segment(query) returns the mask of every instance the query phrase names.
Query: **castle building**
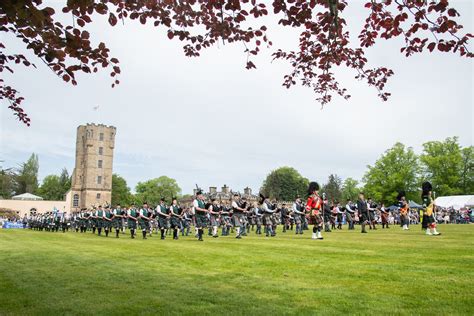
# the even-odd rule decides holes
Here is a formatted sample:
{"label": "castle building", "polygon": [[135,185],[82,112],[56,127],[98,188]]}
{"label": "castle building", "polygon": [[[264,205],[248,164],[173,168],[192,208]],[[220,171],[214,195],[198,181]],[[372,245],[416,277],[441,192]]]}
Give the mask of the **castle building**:
{"label": "castle building", "polygon": [[[233,193],[238,193],[242,198],[246,198],[249,203],[257,202],[260,196],[252,194],[252,190],[248,187],[244,188],[243,193],[236,191],[232,191],[228,186],[224,184],[221,188],[221,192],[216,189],[218,188],[213,186],[209,188],[208,192],[203,192],[205,200],[209,201],[213,199],[226,203],[230,203],[232,199]],[[193,197],[186,198],[180,199],[180,203],[186,205],[192,203]],[[197,189],[193,189],[193,196],[195,196],[197,192]]]}
{"label": "castle building", "polygon": [[70,210],[74,212],[84,208],[89,208],[92,206],[111,204],[112,176],[113,158],[115,143],[116,128],[112,126],[108,126],[101,124],[88,124],[77,127],[75,167],[72,175],[71,192],[71,206]]}

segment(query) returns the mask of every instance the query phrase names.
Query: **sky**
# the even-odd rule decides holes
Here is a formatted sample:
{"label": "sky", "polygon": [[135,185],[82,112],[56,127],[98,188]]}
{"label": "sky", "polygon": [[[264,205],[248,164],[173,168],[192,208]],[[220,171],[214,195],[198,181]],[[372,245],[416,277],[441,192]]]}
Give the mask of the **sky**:
{"label": "sky", "polygon": [[[322,108],[312,90],[301,87],[286,89],[281,84],[290,67],[282,61],[272,61],[271,53],[278,48],[291,49],[297,47],[297,30],[278,27],[274,18],[267,18],[261,22],[266,24],[273,46],[254,59],[257,70],[245,70],[246,57],[242,44],[222,44],[206,50],[197,58],[184,57],[181,42],[168,40],[165,30],[128,21],[113,28],[100,19],[88,27],[93,42],[104,41],[119,60],[121,68],[120,85],[112,89],[108,71],[78,76],[78,86],[67,85],[37,59],[31,57],[39,69],[16,67],[14,76],[2,74],[8,83],[17,88],[25,98],[24,107],[33,122],[29,128],[16,121],[4,100],[0,107],[0,163],[2,167],[15,167],[27,160],[33,152],[39,155],[39,178],[59,173],[64,166],[72,173],[74,163],[76,128],[80,125],[93,122],[116,126],[117,130],[113,170],[126,179],[132,191],[138,182],[165,175],[176,179],[184,194],[191,193],[196,184],[204,188],[226,184],[237,192],[248,186],[257,193],[267,173],[281,166],[292,166],[310,180],[324,183],[331,173],[360,180],[368,168],[389,148],[399,141],[420,153],[424,142],[458,136],[461,146],[473,145],[474,134],[473,91],[473,61],[452,54],[426,53],[408,58],[399,53],[401,40],[380,41],[366,53],[371,66],[383,65],[395,71],[386,88],[392,95],[388,102],[382,102],[374,89],[354,79],[355,72],[345,69],[337,70],[338,79],[353,97],[348,101],[335,96],[333,102]],[[362,2],[351,2],[344,14],[356,45],[356,36],[362,27],[366,13]],[[460,22],[467,32],[473,33],[474,4],[469,0],[450,1],[461,14]],[[14,38],[0,34],[8,52],[19,52],[31,56],[22,43]],[[44,1],[48,5],[56,6],[64,1]]]}

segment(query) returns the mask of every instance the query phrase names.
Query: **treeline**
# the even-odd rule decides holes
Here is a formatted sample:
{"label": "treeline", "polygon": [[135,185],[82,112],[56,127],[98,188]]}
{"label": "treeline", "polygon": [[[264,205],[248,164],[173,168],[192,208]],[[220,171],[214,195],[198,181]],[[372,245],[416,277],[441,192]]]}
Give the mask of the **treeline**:
{"label": "treeline", "polygon": [[41,185],[39,185],[38,177],[39,165],[38,155],[33,153],[28,160],[16,168],[7,168],[9,169],[0,168],[0,197],[3,198],[8,199],[15,195],[26,193],[30,193],[38,195],[47,200],[63,200],[65,195],[71,186],[71,177],[66,168],[63,168],[59,174],[55,175],[49,175],[44,178]]}
{"label": "treeline", "polygon": [[[436,196],[474,194],[474,146],[464,147],[460,146],[457,137],[452,137],[442,141],[433,141],[424,143],[422,153],[418,156],[411,147],[407,147],[401,143],[397,143],[391,148],[384,152],[378,160],[372,165],[367,166],[367,170],[362,179],[362,184],[352,178],[343,179],[336,174],[331,174],[327,180],[322,186],[321,191],[327,194],[330,200],[344,202],[348,200],[354,201],[357,197],[359,191],[363,191],[366,195],[379,202],[394,203],[399,190],[405,190],[408,198],[419,202],[421,182],[428,180],[432,183]],[[288,167],[284,167],[271,171],[262,184],[261,191],[275,199],[290,201],[294,199],[296,194],[305,196],[308,179],[299,174],[295,169]]]}
{"label": "treeline", "polygon": [[[40,186],[38,179],[39,163],[38,156],[33,153],[28,160],[16,168],[0,169],[0,198],[9,199],[13,196],[25,193],[31,193],[40,196],[46,200],[64,200],[66,193],[71,189],[71,177],[65,167],[59,174],[52,174],[45,177]],[[124,178],[116,174],[113,174],[112,181],[112,204],[115,205],[119,203],[123,205],[128,205],[132,203],[141,204],[144,200],[152,204],[158,204],[160,198],[165,198],[167,202],[171,202],[172,197],[180,197],[181,189],[175,180],[166,176],[163,176],[143,182],[139,182],[135,188],[135,194],[132,194]]]}
{"label": "treeline", "polygon": [[[360,191],[364,191],[366,195],[379,202],[393,203],[399,190],[405,190],[408,198],[420,202],[420,191],[421,183],[427,180],[432,183],[436,196],[474,194],[474,146],[461,147],[456,136],[442,141],[432,141],[424,144],[421,154],[417,155],[411,147],[407,147],[401,143],[397,143],[391,148],[385,151],[377,161],[372,165],[367,166],[367,170],[360,182],[352,178],[343,179],[336,174],[331,174],[326,181],[316,180],[320,181],[322,193],[326,193],[330,200],[344,202],[350,200],[355,201]],[[65,168],[57,175],[48,175],[43,180],[41,186],[38,185],[38,174],[39,164],[37,155],[33,154],[28,160],[17,168],[4,169],[0,168],[0,196],[4,198],[27,192],[36,194],[48,200],[61,200],[70,188],[71,184],[71,177]],[[138,183],[135,188],[136,193],[132,194],[125,179],[114,173],[112,180],[112,204],[129,205],[133,203],[139,204],[146,201],[152,204],[158,204],[160,198],[164,198],[168,203],[173,196],[181,197],[181,189],[175,179],[164,176]],[[298,195],[305,198],[309,179],[303,176],[293,168],[285,166],[274,170],[269,173],[263,182],[260,191],[267,196],[278,200],[291,201]]]}

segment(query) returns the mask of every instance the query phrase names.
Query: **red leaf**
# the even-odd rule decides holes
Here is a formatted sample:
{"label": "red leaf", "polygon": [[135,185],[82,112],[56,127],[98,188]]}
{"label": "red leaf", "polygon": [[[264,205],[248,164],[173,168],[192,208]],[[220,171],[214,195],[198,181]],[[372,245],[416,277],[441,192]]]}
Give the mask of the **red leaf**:
{"label": "red leaf", "polygon": [[171,31],[169,31],[167,35],[170,40],[173,39],[174,35],[175,34]]}
{"label": "red leaf", "polygon": [[64,77],[62,77],[64,81],[68,82],[70,80],[70,76],[66,74],[64,75],[62,76]]}
{"label": "red leaf", "polygon": [[108,20],[110,24],[110,25],[115,26],[117,22],[117,19],[113,13],[111,13],[109,14],[109,18]]}
{"label": "red leaf", "polygon": [[433,42],[431,43],[427,46],[427,47],[430,52],[432,52],[434,49],[436,45],[436,44],[437,43]]}

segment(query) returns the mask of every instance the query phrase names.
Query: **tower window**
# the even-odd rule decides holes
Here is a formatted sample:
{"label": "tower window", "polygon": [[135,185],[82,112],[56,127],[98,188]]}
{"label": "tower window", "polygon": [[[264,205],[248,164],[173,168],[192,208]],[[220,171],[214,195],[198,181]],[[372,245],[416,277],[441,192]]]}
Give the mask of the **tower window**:
{"label": "tower window", "polygon": [[113,140],[114,134],[112,131],[110,134],[110,140]]}
{"label": "tower window", "polygon": [[103,147],[99,147],[99,155],[103,155]]}
{"label": "tower window", "polygon": [[73,197],[73,207],[78,207],[79,205],[79,196],[78,194],[74,194]]}
{"label": "tower window", "polygon": [[101,184],[102,182],[102,176],[98,176],[97,179],[97,184]]}
{"label": "tower window", "polygon": [[100,133],[99,136],[99,140],[102,141],[104,140],[104,133]]}
{"label": "tower window", "polygon": [[96,199],[100,199],[101,198],[101,194],[99,192],[98,194],[97,192]]}
{"label": "tower window", "polygon": [[103,161],[102,160],[98,160],[98,168],[102,168]]}

